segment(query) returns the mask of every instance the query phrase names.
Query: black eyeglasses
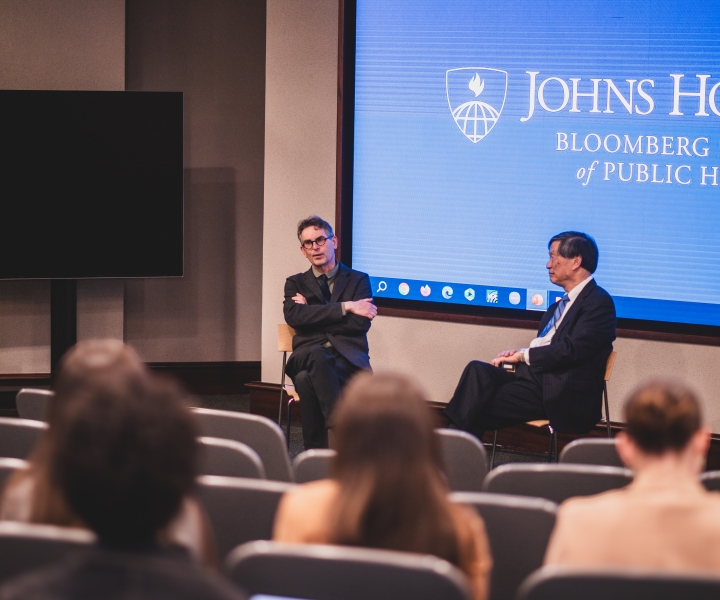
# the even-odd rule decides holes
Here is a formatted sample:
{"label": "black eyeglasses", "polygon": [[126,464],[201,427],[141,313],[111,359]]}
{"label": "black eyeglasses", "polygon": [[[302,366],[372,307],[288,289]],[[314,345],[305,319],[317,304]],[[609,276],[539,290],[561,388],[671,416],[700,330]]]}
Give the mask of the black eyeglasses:
{"label": "black eyeglasses", "polygon": [[306,240],[302,242],[302,246],[306,249],[312,249],[315,243],[319,247],[323,247],[329,238],[327,237],[321,236],[313,240]]}

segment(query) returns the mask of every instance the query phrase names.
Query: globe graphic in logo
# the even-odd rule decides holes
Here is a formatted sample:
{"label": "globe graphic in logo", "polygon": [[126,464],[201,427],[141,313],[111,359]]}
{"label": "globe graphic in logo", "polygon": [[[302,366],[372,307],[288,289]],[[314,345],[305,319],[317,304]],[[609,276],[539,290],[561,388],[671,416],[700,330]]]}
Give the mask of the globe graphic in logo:
{"label": "globe graphic in logo", "polygon": [[507,73],[501,70],[479,67],[466,67],[447,71],[446,78],[446,88],[448,101],[452,116],[457,126],[466,138],[473,143],[479,142],[494,128],[502,112],[504,105],[507,87]]}

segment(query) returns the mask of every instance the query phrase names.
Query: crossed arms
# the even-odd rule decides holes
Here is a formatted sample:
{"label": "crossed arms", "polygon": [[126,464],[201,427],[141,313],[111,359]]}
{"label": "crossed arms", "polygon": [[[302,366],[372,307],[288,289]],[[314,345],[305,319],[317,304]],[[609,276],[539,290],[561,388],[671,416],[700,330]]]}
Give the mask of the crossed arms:
{"label": "crossed arms", "polygon": [[372,294],[369,279],[366,275],[357,283],[356,288],[352,293],[352,300],[322,304],[316,304],[308,303],[306,296],[302,294],[298,282],[293,278],[289,278],[285,283],[284,314],[286,322],[296,330],[311,329],[321,329],[327,333],[343,335],[363,335],[369,330],[371,321],[377,314],[377,308],[372,302]]}

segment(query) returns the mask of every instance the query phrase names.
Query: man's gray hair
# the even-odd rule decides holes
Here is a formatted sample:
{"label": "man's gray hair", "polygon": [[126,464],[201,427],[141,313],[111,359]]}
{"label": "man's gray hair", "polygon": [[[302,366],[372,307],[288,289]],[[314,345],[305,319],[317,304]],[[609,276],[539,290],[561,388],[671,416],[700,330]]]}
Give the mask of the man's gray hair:
{"label": "man's gray hair", "polygon": [[330,224],[318,216],[316,215],[312,215],[300,221],[297,226],[297,237],[302,243],[301,235],[303,230],[309,227],[315,227],[319,229],[323,229],[326,231],[327,237],[332,238],[334,235],[333,230]]}

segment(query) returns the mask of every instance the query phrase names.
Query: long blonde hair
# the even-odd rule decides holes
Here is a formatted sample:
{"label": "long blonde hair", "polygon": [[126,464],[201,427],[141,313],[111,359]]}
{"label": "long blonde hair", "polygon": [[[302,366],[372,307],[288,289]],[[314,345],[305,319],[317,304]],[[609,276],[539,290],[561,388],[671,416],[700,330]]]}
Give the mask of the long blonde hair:
{"label": "long blonde hair", "polygon": [[335,415],[335,427],[337,456],[334,466],[334,475],[340,489],[331,519],[332,543],[434,554],[458,566],[460,558],[459,543],[453,518],[454,508],[447,499],[448,489],[442,470],[442,459],[431,413],[423,391],[409,379],[398,375],[386,374],[380,375],[360,374],[348,385]]}

